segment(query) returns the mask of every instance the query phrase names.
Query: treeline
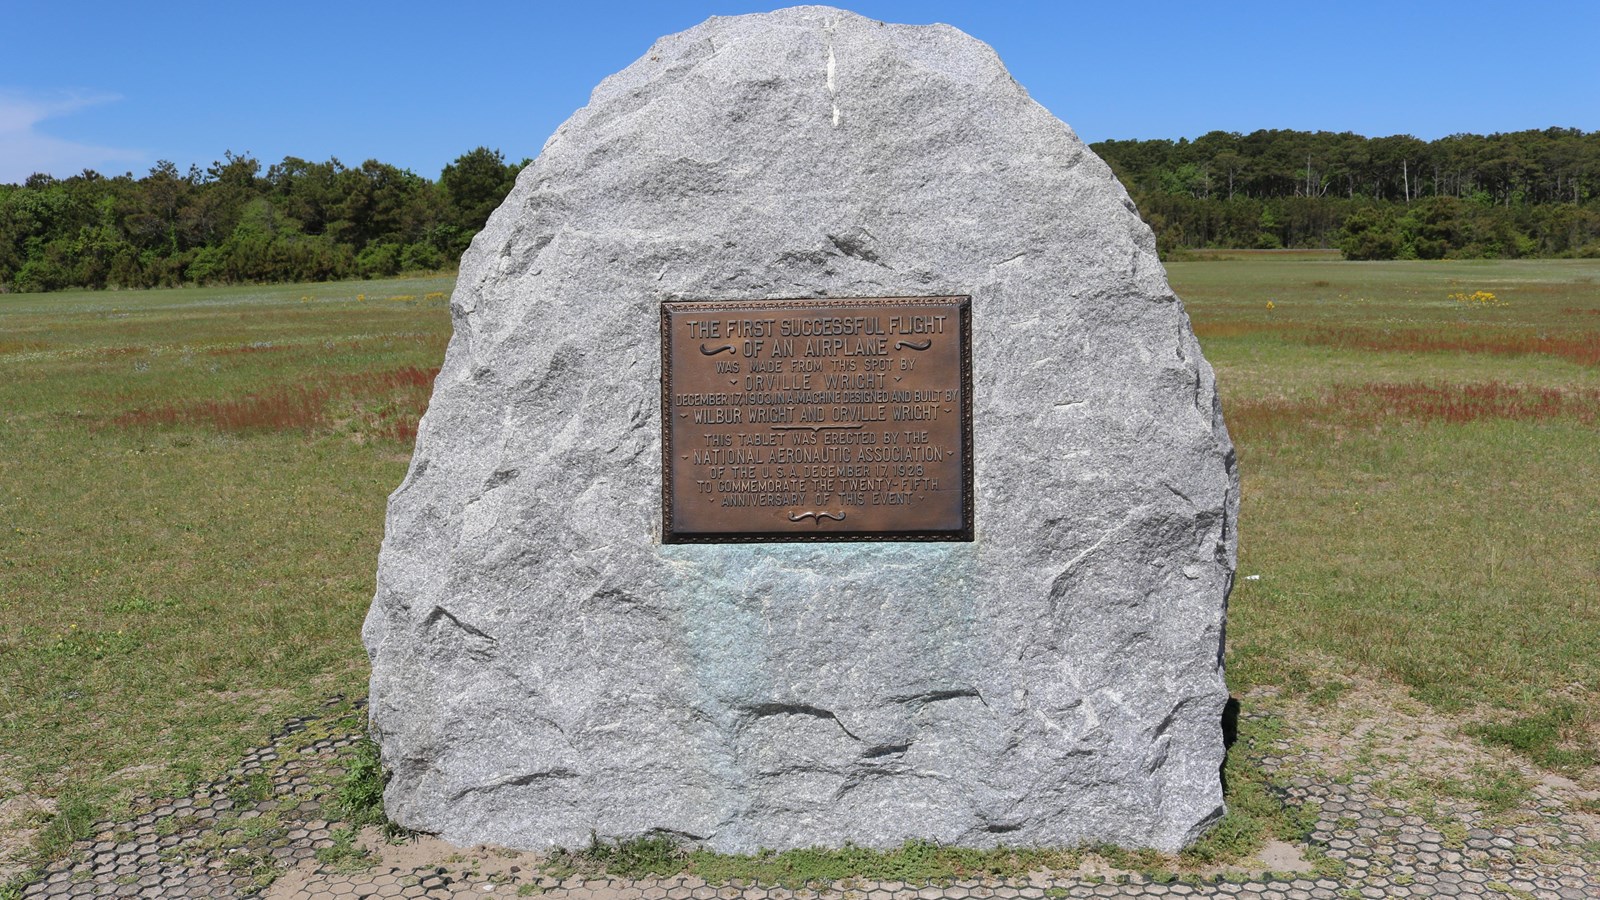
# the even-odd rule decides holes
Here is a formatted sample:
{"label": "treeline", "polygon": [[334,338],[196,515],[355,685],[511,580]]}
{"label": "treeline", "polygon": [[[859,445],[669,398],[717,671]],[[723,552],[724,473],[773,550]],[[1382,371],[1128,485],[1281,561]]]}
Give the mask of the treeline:
{"label": "treeline", "polygon": [[1338,248],[1351,259],[1600,256],[1600,132],[1555,128],[1480,136],[1463,133],[1428,142],[1406,135],[1372,138],[1346,133],[1264,130],[1245,135],[1217,130],[1194,140],[1104,141],[1091,147],[1113,167],[1152,227],[1164,254],[1202,248]]}
{"label": "treeline", "polygon": [[[1128,187],[1165,255],[1202,248],[1339,248],[1350,259],[1558,256],[1600,257],[1600,132],[1549,129],[1482,136],[1462,134],[1427,142],[1408,136],[1369,138],[1349,133],[1282,131],[1212,132],[1195,140],[1103,141],[1092,145]],[[308,281],[387,275],[452,267],[527,162],[507,163],[500,151],[479,147],[454,160],[435,181],[372,159],[355,167],[290,157],[270,166],[231,152],[204,170],[160,162],[141,178],[83,173],[62,180],[36,174],[21,185],[0,185],[0,290],[41,291],[71,287],[122,288],[214,283]]]}
{"label": "treeline", "polygon": [[479,147],[446,166],[436,182],[374,159],[349,168],[336,159],[316,163],[293,157],[265,168],[251,156],[226,153],[223,161],[184,172],[162,160],[144,176],[105,177],[91,170],[62,180],[36,174],[21,185],[0,185],[0,290],[45,291],[70,287],[123,288],[215,283],[313,281],[388,275],[453,267],[470,240],[509,191],[524,162],[508,164],[500,151]]}

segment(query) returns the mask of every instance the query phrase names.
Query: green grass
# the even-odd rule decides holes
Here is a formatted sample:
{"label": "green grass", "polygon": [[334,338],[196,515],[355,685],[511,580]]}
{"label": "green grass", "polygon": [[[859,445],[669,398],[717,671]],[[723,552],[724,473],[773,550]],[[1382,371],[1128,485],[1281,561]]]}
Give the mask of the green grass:
{"label": "green grass", "polygon": [[873,850],[856,847],[837,849],[810,848],[780,852],[766,851],[745,855],[722,854],[683,848],[667,837],[659,835],[616,844],[597,843],[577,853],[556,852],[545,867],[546,873],[563,879],[571,876],[637,878],[685,873],[697,876],[712,884],[762,884],[795,888],[823,886],[854,878],[922,884],[948,883],[954,880],[983,877],[1019,877],[1041,869],[1068,870],[1076,868],[1088,854],[1088,850],[990,849],[955,848],[925,841],[912,841],[892,850]]}
{"label": "green grass", "polygon": [[1541,712],[1515,718],[1509,721],[1479,723],[1467,730],[1487,742],[1519,751],[1545,767],[1556,769],[1579,769],[1600,764],[1595,747],[1577,740],[1577,731],[1583,724],[1580,711],[1572,704],[1556,702]]}
{"label": "green grass", "polygon": [[[1583,352],[1600,344],[1600,265],[1590,261],[1352,263],[1314,261],[1173,263],[1168,269],[1216,369],[1242,472],[1240,578],[1230,603],[1230,681],[1237,689],[1255,682],[1314,685],[1328,679],[1323,661],[1393,680],[1442,711],[1484,722],[1472,731],[1491,743],[1514,748],[1542,765],[1571,770],[1594,764],[1600,708],[1600,453],[1595,452],[1600,404],[1600,360]],[[1464,304],[1449,295],[1493,292],[1504,306]]]}
{"label": "green grass", "polygon": [[[360,695],[367,675],[358,630],[370,599],[386,496],[403,477],[413,428],[448,336],[447,278],[272,287],[0,296],[0,759],[0,790],[71,799],[43,840],[57,845],[89,817],[122,808],[136,792],[179,792],[224,770],[244,749],[330,694]],[[1244,475],[1240,577],[1230,606],[1229,667],[1234,689],[1271,682],[1335,705],[1353,672],[1389,679],[1466,723],[1480,739],[1556,769],[1594,765],[1600,706],[1600,356],[1600,261],[1347,263],[1305,254],[1248,254],[1169,266],[1218,377]],[[1450,297],[1490,290],[1502,304],[1483,306]]]}
{"label": "green grass", "polygon": [[336,808],[343,820],[355,827],[388,823],[382,804],[382,794],[387,781],[376,744],[368,738],[357,743],[346,767],[345,777],[335,795]]}
{"label": "green grass", "polygon": [[1269,838],[1301,843],[1308,838],[1315,825],[1320,806],[1312,802],[1290,807],[1282,801],[1283,786],[1272,783],[1258,763],[1259,758],[1268,752],[1268,745],[1283,734],[1282,721],[1245,719],[1240,721],[1237,740],[1225,759],[1223,774],[1227,812],[1212,830],[1180,854],[1181,863],[1191,867],[1235,864],[1258,852]]}
{"label": "green grass", "polygon": [[[363,693],[367,670],[358,631],[371,595],[386,494],[399,482],[409,456],[406,430],[426,401],[426,379],[374,377],[437,366],[448,334],[447,278],[235,289],[0,296],[0,769],[26,793],[72,797],[90,811],[114,810],[136,792],[183,793],[198,779],[213,777],[292,715],[307,712],[332,693]],[[271,399],[293,392],[321,400],[320,408],[274,419]],[[161,410],[185,412],[167,425]]]}

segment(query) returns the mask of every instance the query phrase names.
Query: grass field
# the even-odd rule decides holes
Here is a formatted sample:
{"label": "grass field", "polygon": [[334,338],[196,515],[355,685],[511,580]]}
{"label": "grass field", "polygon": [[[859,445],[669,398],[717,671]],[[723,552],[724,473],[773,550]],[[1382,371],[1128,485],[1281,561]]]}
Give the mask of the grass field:
{"label": "grass field", "polygon": [[[217,771],[285,720],[335,693],[360,694],[367,674],[358,630],[371,596],[385,497],[403,475],[415,426],[448,335],[447,277],[258,288],[0,296],[0,802],[33,797],[42,818],[52,806],[114,809],[136,793],[172,794]],[[1595,766],[1600,701],[1600,262],[1344,263],[1313,254],[1246,255],[1169,266],[1219,378],[1243,473],[1240,576],[1230,608],[1229,677],[1236,690],[1260,683],[1332,699],[1354,678],[1395,681],[1484,741],[1511,746],[1548,768]]]}
{"label": "grass field", "polygon": [[1230,606],[1230,678],[1235,689],[1257,681],[1337,692],[1341,671],[1393,679],[1486,738],[1515,746],[1546,766],[1573,768],[1595,765],[1600,693],[1600,265],[1583,261],[1372,263],[1258,258],[1246,261],[1174,263],[1169,270],[1216,369],[1243,471],[1240,575]]}
{"label": "grass field", "polygon": [[235,289],[0,296],[0,799],[24,795],[103,807],[140,792],[172,793],[215,771],[290,715],[312,708],[329,694],[365,691],[365,659],[357,632],[371,593],[385,497],[404,473],[411,438],[448,336],[447,277],[421,280]]}

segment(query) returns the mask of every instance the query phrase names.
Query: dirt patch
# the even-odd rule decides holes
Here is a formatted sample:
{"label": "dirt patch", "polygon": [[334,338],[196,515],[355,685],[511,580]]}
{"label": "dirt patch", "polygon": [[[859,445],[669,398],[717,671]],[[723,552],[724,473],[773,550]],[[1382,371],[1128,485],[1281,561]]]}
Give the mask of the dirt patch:
{"label": "dirt patch", "polygon": [[1276,872],[1306,872],[1312,870],[1312,865],[1305,857],[1300,847],[1281,841],[1272,840],[1258,853],[1256,859],[1264,870]]}
{"label": "dirt patch", "polygon": [[164,770],[161,766],[153,764],[137,764],[113,772],[109,777],[114,780],[141,780]]}
{"label": "dirt patch", "polygon": [[377,858],[377,869],[410,870],[421,867],[447,865],[462,867],[482,875],[485,881],[496,875],[515,875],[536,871],[543,857],[539,854],[483,845],[466,848],[456,846],[435,836],[421,835],[400,843],[390,843],[383,840],[377,828],[363,828],[359,844]]}
{"label": "dirt patch", "polygon": [[56,804],[52,798],[21,791],[19,785],[8,781],[0,785],[0,830],[0,884],[5,883],[27,867],[25,862],[33,852],[34,841],[39,831],[55,812]]}
{"label": "dirt patch", "polygon": [[[538,854],[488,846],[458,847],[434,836],[422,835],[397,843],[387,842],[376,827],[366,827],[361,832],[356,845],[368,855],[368,863],[360,875],[362,882],[382,879],[400,882],[425,877],[449,879],[453,883],[485,893],[498,886],[532,881],[537,875],[543,858]],[[298,865],[276,880],[263,895],[264,900],[290,900],[335,878],[320,871],[323,865],[310,861]]]}
{"label": "dirt patch", "polygon": [[1305,751],[1286,763],[1289,771],[1303,765],[1318,771],[1310,773],[1347,780],[1353,778],[1371,779],[1375,796],[1408,797],[1429,793],[1489,790],[1494,779],[1510,779],[1504,784],[1520,788],[1529,798],[1538,797],[1571,811],[1583,807],[1584,799],[1600,789],[1600,769],[1591,769],[1572,778],[1540,770],[1514,751],[1486,746],[1465,733],[1464,729],[1489,714],[1489,710],[1468,710],[1456,716],[1446,715],[1413,698],[1404,687],[1346,672],[1330,677],[1350,686],[1333,703],[1321,704],[1271,688],[1257,689],[1243,698],[1247,709],[1253,702],[1267,706],[1293,725],[1293,742]]}

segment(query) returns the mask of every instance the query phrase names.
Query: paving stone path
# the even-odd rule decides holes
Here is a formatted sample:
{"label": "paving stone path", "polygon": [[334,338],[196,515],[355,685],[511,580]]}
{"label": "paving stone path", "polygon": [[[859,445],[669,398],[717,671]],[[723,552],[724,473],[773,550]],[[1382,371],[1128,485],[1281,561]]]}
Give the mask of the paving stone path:
{"label": "paving stone path", "polygon": [[822,900],[889,900],[1195,897],[1260,898],[1267,900],[1351,900],[1419,897],[1500,897],[1509,900],[1597,900],[1600,896],[1600,792],[1523,769],[1513,805],[1495,802],[1492,770],[1478,766],[1479,790],[1472,796],[1440,796],[1441,779],[1440,771],[1461,771],[1461,758],[1484,751],[1433,734],[1419,722],[1321,721],[1319,711],[1304,706],[1279,714],[1303,732],[1261,747],[1263,765],[1290,804],[1319,804],[1301,871],[1195,876],[1177,880],[1146,874],[1037,873],[1025,879],[964,881],[935,885],[850,881],[812,889],[708,884],[691,876],[631,881],[551,877],[535,855],[483,847],[461,850],[427,838],[393,847],[333,820],[328,804],[351,746],[361,739],[361,706],[340,703],[326,714],[294,720],[266,746],[250,753],[232,773],[186,798],[152,802],[130,821],[105,821],[22,893],[23,898],[116,897],[262,897],[266,900],[357,900],[361,898],[449,898],[546,895],[577,900]]}

